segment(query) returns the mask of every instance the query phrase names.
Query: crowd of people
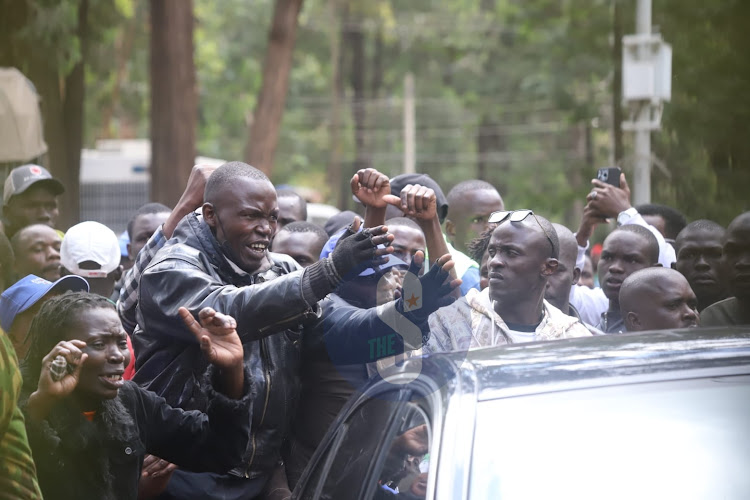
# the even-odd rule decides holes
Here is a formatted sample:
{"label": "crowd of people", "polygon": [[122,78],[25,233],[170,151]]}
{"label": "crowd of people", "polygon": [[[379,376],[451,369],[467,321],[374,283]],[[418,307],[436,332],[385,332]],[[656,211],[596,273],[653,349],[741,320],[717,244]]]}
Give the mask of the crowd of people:
{"label": "crowd of people", "polygon": [[[261,171],[238,161],[217,167],[196,165],[175,208],[152,202],[135,211],[122,238],[100,223],[85,220],[62,233],[57,227],[57,198],[66,188],[44,168],[30,164],[13,169],[5,183],[0,238],[0,490],[13,498],[287,499],[320,442],[349,397],[399,359],[509,344],[676,328],[750,324],[750,211],[739,215],[725,228],[710,220],[687,221],[676,209],[660,205],[632,206],[624,173],[618,186],[594,179],[578,228],[553,223],[532,208],[506,207],[496,187],[482,180],[464,180],[445,193],[427,174],[406,174],[391,178],[371,168],[358,171],[351,179],[351,191],[362,211],[339,213],[320,226],[307,221],[306,200],[291,189],[277,189]],[[616,225],[599,246],[589,244],[597,224]]]}

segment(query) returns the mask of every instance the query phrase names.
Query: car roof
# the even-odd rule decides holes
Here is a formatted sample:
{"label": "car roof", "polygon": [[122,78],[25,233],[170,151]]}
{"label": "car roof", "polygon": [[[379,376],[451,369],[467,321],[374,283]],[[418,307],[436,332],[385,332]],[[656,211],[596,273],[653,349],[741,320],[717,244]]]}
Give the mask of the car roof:
{"label": "car roof", "polygon": [[464,377],[470,371],[478,400],[485,400],[499,397],[665,379],[706,376],[719,373],[747,373],[750,366],[750,327],[723,327],[707,329],[696,329],[620,334],[541,342],[536,342],[477,349],[471,351],[434,354],[421,360],[421,365],[406,362],[400,372],[408,371],[418,367],[421,377],[425,376],[454,392],[457,385],[450,380]]}

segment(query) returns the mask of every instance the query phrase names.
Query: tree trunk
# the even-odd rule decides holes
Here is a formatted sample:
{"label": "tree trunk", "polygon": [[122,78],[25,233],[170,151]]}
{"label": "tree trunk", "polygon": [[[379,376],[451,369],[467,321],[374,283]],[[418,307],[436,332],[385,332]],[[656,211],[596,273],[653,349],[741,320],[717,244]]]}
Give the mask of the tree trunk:
{"label": "tree trunk", "polygon": [[193,35],[194,21],[192,0],[151,0],[151,34],[150,49],[151,109],[150,113],[152,153],[151,164],[151,200],[174,206],[185,187],[195,159],[195,151],[197,116],[196,76],[193,55]]}
{"label": "tree trunk", "polygon": [[88,45],[88,22],[89,0],[82,0],[79,7],[77,36],[79,40],[82,57],[65,80],[65,89],[62,107],[64,129],[63,133],[65,144],[65,169],[55,169],[55,176],[62,182],[66,189],[65,193],[61,195],[59,228],[67,228],[80,222],[80,171],[81,151],[83,144],[84,110],[85,92],[85,64]]}
{"label": "tree trunk", "polygon": [[298,16],[304,0],[276,0],[271,28],[269,32],[268,43],[264,65],[262,85],[249,131],[249,135],[244,160],[270,176],[273,166],[274,157],[280,133],[280,127],[286,98],[298,23]]}

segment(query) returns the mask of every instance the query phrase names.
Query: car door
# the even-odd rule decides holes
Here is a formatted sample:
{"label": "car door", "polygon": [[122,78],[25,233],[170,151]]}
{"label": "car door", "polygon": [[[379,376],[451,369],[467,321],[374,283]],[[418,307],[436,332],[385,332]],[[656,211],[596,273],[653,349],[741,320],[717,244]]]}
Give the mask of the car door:
{"label": "car door", "polygon": [[429,409],[424,399],[418,399],[413,390],[384,383],[382,390],[369,391],[339,417],[334,429],[330,431],[313,457],[295,492],[294,498],[309,500],[360,499],[364,500],[392,498],[397,494],[408,491],[411,498],[425,498],[429,457],[429,444],[432,436]]}

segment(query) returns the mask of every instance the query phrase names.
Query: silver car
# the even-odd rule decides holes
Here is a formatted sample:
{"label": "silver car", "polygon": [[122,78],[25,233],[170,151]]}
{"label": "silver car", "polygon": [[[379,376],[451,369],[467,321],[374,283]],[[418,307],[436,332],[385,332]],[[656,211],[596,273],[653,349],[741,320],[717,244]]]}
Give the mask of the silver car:
{"label": "silver car", "polygon": [[344,408],[311,460],[293,495],[299,499],[524,499],[750,499],[750,331],[744,328],[615,335],[482,349],[409,360],[383,378],[372,382]]}

